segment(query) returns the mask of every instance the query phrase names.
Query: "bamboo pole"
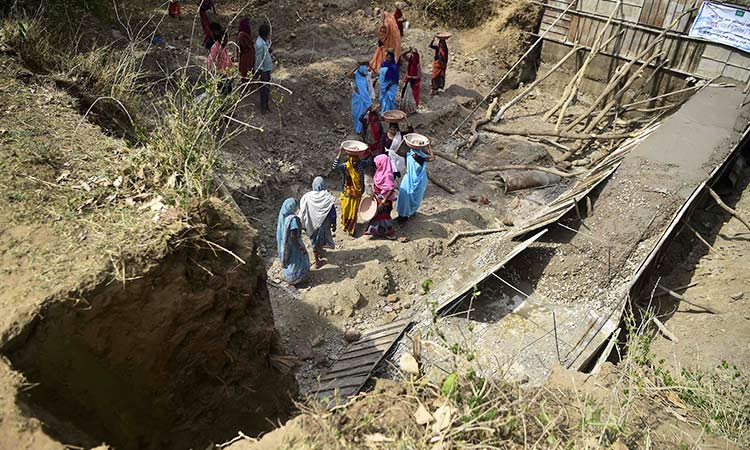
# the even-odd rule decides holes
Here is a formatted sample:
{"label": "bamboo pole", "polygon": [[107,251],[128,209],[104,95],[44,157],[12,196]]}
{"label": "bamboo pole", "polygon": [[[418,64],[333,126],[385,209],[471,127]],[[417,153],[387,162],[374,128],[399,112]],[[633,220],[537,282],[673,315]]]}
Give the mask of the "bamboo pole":
{"label": "bamboo pole", "polygon": [[592,132],[598,124],[610,110],[616,106],[624,94],[629,88],[641,75],[647,66],[655,60],[662,56],[661,52],[653,55],[640,66],[630,77],[623,86],[601,110],[597,115],[587,126],[583,131],[587,133]]}
{"label": "bamboo pole", "polygon": [[601,49],[605,49],[612,41],[624,32],[621,30],[611,36],[602,44],[602,40],[614,16],[621,7],[621,1],[618,1],[597,37],[581,67],[567,86],[560,100],[545,116],[545,120],[549,119],[558,108],[561,111],[558,118],[555,129],[558,130],[563,119],[568,106],[576,98],[578,90],[589,65],[599,53]]}
{"label": "bamboo pole", "polygon": [[662,286],[657,286],[662,290],[672,297],[683,302],[695,307],[702,309],[713,314],[721,314],[720,311],[712,307],[698,303],[684,295],[678,294],[675,292]]}
{"label": "bamboo pole", "polygon": [[692,231],[698,240],[699,240],[705,245],[712,251],[718,255],[720,254],[713,246],[704,239],[700,233],[696,230],[688,223],[685,224],[688,229]]}
{"label": "bamboo pole", "polygon": [[740,216],[738,212],[730,207],[724,203],[717,193],[711,188],[707,186],[708,191],[711,196],[722,209],[723,209],[742,223],[746,227],[750,230],[750,225],[744,218]]}
{"label": "bamboo pole", "polygon": [[565,8],[558,16],[527,50],[502,77],[490,91],[475,107],[452,132],[451,135],[455,135],[460,129],[479,108],[494,92],[517,66],[524,60],[543,39],[547,34],[568,11],[572,7],[578,2],[571,0],[569,4]]}
{"label": "bamboo pole", "polygon": [[450,187],[436,179],[432,176],[433,175],[428,174],[428,179],[434,184],[447,192],[452,195],[455,194],[456,191]]}
{"label": "bamboo pole", "polygon": [[471,149],[475,144],[479,137],[478,127],[490,122],[491,120],[492,114],[500,98],[495,97],[489,106],[485,114],[484,118],[473,121],[471,128],[472,135],[468,141],[466,147],[467,150]]}
{"label": "bamboo pole", "polygon": [[659,330],[665,337],[674,342],[677,343],[679,342],[676,336],[666,328],[666,327],[660,320],[655,317],[652,317],[652,320],[655,324]]}
{"label": "bamboo pole", "polygon": [[468,231],[458,232],[448,241],[447,246],[451,246],[458,238],[462,237],[466,237],[480,235],[496,233],[502,232],[507,230],[507,228],[493,228],[491,229],[485,229]]}
{"label": "bamboo pole", "polygon": [[544,75],[537,77],[535,81],[528,86],[518,95],[501,107],[501,108],[494,117],[493,122],[495,123],[499,122],[508,109],[509,109],[525,97],[542,82],[559,68],[572,56],[581,48],[576,45],[565,55],[548,71]]}
{"label": "bamboo pole", "polygon": [[684,16],[693,12],[697,8],[693,7],[685,11],[673,20],[673,22],[660,33],[640,52],[633,58],[617,70],[614,77],[601,93],[589,107],[586,111],[575,118],[571,123],[567,125],[563,131],[571,131],[579,123],[587,118],[597,107],[615,88],[635,63],[651,53],[652,50],[663,41],[668,31],[678,23]]}
{"label": "bamboo pole", "polygon": [[554,174],[563,177],[568,178],[580,175],[583,173],[581,172],[566,172],[551,168],[528,165],[507,165],[483,168],[479,169],[473,167],[441,151],[434,150],[435,155],[438,156],[463,168],[474,175],[480,175],[484,173],[491,172],[513,170],[536,170]]}
{"label": "bamboo pole", "polygon": [[551,136],[569,139],[586,140],[590,139],[613,140],[634,137],[636,133],[603,133],[599,134],[589,133],[560,132],[541,130],[522,130],[504,129],[493,126],[488,126],[483,129],[486,131],[506,135],[533,136]]}

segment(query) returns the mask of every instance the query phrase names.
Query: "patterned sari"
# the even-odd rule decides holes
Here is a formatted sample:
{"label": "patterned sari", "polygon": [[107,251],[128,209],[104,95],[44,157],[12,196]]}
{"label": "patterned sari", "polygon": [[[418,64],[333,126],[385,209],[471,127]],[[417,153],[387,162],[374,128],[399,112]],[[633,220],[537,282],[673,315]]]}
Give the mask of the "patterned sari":
{"label": "patterned sari", "polygon": [[344,189],[341,194],[342,222],[343,229],[352,236],[354,236],[357,222],[358,211],[360,203],[364,190],[363,181],[352,157],[349,155],[345,169],[345,184]]}

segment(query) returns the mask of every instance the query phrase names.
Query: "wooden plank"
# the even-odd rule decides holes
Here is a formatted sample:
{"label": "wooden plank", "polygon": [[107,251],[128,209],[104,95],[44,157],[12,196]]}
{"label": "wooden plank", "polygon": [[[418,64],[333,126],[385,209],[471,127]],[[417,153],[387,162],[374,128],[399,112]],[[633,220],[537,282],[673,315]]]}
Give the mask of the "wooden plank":
{"label": "wooden plank", "polygon": [[343,356],[366,350],[370,350],[389,343],[396,335],[400,334],[400,329],[395,332],[380,338],[361,342],[359,346],[347,348],[345,355],[341,355]]}
{"label": "wooden plank", "polygon": [[568,28],[567,40],[573,42],[578,42],[578,39],[576,35],[578,28],[580,17],[576,15],[573,16]]}
{"label": "wooden plank", "polygon": [[[332,398],[332,404],[340,403],[349,396],[357,393],[371,376],[373,371],[385,355],[390,351],[397,340],[402,337],[404,332],[413,323],[408,318],[400,321],[382,326],[367,332],[375,335],[387,332],[388,342],[368,349],[353,351],[349,348],[321,378],[322,385],[318,389],[316,395],[320,398]],[[365,355],[360,353],[367,352]]]}
{"label": "wooden plank", "polygon": [[671,21],[666,23],[665,18],[666,12],[669,5],[669,0],[658,0],[658,8],[656,12],[656,16],[652,19],[653,21],[653,25],[660,28],[665,28],[671,26]]}
{"label": "wooden plank", "polygon": [[368,339],[378,334],[383,331],[394,329],[405,326],[411,322],[411,319],[401,319],[366,331],[362,336],[361,339]]}
{"label": "wooden plank", "polygon": [[648,24],[649,22],[649,16],[654,3],[654,0],[645,0],[642,9],[641,14],[639,17],[638,22],[642,24]]}
{"label": "wooden plank", "polygon": [[366,382],[369,377],[369,373],[365,374],[351,377],[342,378],[338,378],[325,383],[321,383],[319,390],[319,392],[323,392],[331,390],[335,390],[337,388],[341,389],[349,387],[355,387],[360,386]]}
{"label": "wooden plank", "polygon": [[364,356],[346,361],[336,361],[331,367],[323,376],[327,378],[329,374],[340,374],[338,376],[344,371],[357,369],[364,366],[371,366],[377,358],[377,356]]}
{"label": "wooden plank", "polygon": [[378,352],[383,351],[384,348],[387,348],[387,344],[381,344],[376,346],[370,347],[357,351],[344,353],[338,360],[347,360],[378,353]]}
{"label": "wooden plank", "polygon": [[369,373],[372,369],[372,364],[365,364],[354,368],[342,370],[338,370],[334,372],[328,371],[320,378],[319,382],[326,382],[340,378],[344,378],[361,375]]}
{"label": "wooden plank", "polygon": [[347,348],[347,351],[359,350],[366,347],[370,346],[375,343],[376,344],[380,344],[392,339],[394,335],[399,334],[400,330],[398,329],[393,330],[388,330],[381,332],[386,334],[384,334],[370,338],[365,340],[361,339],[355,342]]}
{"label": "wooden plank", "polygon": [[[358,393],[359,389],[358,387],[349,387],[347,388],[341,389],[338,391],[338,399],[342,399],[354,394]],[[334,397],[335,389],[336,388],[324,391],[318,391],[315,395],[319,398],[330,398],[335,401],[337,398]]]}

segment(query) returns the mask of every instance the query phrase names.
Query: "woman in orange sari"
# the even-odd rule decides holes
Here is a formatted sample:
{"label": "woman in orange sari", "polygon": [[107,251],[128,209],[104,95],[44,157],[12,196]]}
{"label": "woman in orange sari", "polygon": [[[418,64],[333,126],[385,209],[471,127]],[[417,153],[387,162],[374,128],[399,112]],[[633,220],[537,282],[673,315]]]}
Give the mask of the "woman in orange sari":
{"label": "woman in orange sari", "polygon": [[432,75],[432,95],[435,95],[441,89],[445,89],[445,79],[448,60],[448,47],[445,39],[440,38],[436,46],[434,37],[429,47],[435,50]]}
{"label": "woman in orange sari", "polygon": [[378,32],[378,46],[370,63],[370,69],[375,74],[379,73],[382,64],[386,58],[387,50],[390,48],[394,50],[395,56],[394,62],[398,63],[401,55],[401,35],[399,31],[398,23],[394,15],[388,12],[383,12],[383,23]]}

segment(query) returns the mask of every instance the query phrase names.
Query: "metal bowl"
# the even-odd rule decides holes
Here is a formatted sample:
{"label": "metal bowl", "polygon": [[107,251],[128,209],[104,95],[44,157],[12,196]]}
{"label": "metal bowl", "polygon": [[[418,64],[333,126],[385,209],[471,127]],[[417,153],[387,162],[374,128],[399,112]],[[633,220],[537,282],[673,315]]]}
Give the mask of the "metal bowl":
{"label": "metal bowl", "polygon": [[439,32],[435,34],[435,37],[439,39],[447,39],[451,37],[452,35],[452,33],[444,31],[443,32]]}
{"label": "metal bowl", "polygon": [[430,144],[430,140],[426,136],[416,133],[409,133],[411,134],[406,134],[403,138],[406,145],[411,148],[418,149],[424,149],[428,148]]}
{"label": "metal bowl", "polygon": [[406,113],[400,110],[390,110],[383,113],[382,117],[385,122],[392,123],[398,123],[406,118]]}
{"label": "metal bowl", "polygon": [[366,153],[369,149],[369,145],[361,141],[353,140],[347,140],[342,143],[342,146],[346,153],[353,155],[362,155]]}
{"label": "metal bowl", "polygon": [[359,216],[360,220],[364,222],[368,222],[374,218],[377,212],[377,203],[373,197],[369,196],[363,196],[359,208]]}

